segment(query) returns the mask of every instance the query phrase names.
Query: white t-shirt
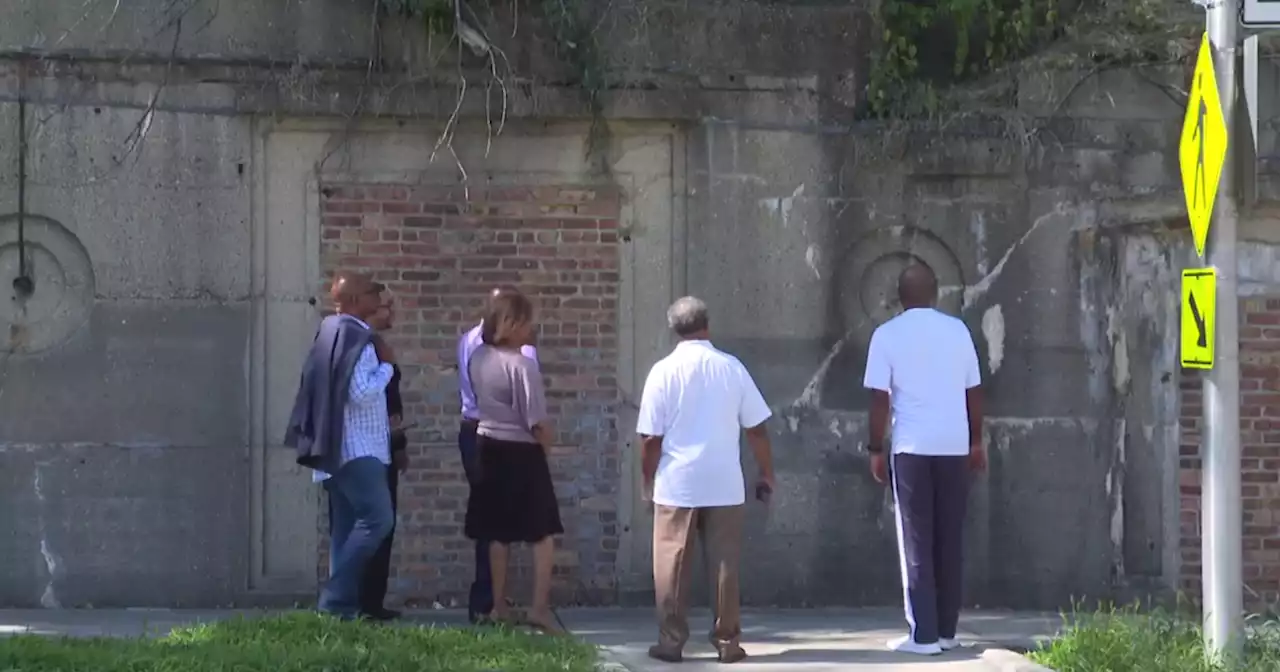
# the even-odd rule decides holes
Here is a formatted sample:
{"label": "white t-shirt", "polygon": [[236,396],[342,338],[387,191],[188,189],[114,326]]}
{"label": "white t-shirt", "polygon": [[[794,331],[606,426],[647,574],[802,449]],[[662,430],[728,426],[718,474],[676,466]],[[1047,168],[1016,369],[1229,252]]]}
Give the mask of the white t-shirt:
{"label": "white t-shirt", "polygon": [[672,353],[654,365],[647,378],[642,395],[637,428],[638,434],[663,437],[661,457],[656,476],[653,501],[664,506],[691,508],[742,505],[745,501],[744,479],[740,461],[740,441],[742,429],[758,426],[771,417],[771,411],[744,365],[736,358],[715,348],[709,341],[690,341],[680,342]]}
{"label": "white t-shirt", "polygon": [[962,321],[931,308],[918,308],[908,310],[878,327],[871,338],[864,380],[864,387],[890,392],[892,413],[892,447],[894,453],[936,456],[955,456],[969,454],[969,432],[966,397],[966,391],[981,384],[978,356],[969,330]]}

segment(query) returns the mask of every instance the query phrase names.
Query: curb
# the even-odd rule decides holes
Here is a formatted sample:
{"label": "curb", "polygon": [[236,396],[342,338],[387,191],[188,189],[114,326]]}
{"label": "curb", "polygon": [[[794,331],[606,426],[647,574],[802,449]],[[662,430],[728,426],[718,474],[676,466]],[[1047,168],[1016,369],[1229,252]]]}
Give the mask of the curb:
{"label": "curb", "polygon": [[[999,672],[1054,672],[1054,670],[1033,662],[1024,656],[1008,649],[993,648],[982,651],[979,658]],[[597,648],[601,660],[595,665],[595,672],[634,672],[628,667],[619,661],[613,653],[603,648]]]}
{"label": "curb", "polygon": [[1000,672],[1055,672],[1050,669],[1034,662],[1022,655],[1007,649],[994,648],[984,650],[980,655],[980,659],[991,665]]}
{"label": "curb", "polygon": [[618,660],[613,653],[602,647],[596,647],[600,658],[595,667],[595,672],[632,672],[632,670]]}

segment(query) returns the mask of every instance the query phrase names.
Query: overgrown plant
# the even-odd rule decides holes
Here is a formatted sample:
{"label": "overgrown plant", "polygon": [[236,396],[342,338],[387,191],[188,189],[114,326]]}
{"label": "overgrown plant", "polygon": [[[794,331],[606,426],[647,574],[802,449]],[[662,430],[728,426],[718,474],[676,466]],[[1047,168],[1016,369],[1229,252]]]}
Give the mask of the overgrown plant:
{"label": "overgrown plant", "polygon": [[[1039,71],[1081,68],[1094,74],[1109,67],[1177,62],[1194,52],[1203,23],[1203,13],[1190,3],[1172,3],[1165,0],[881,0],[876,14],[881,40],[873,53],[867,93],[867,112],[875,118],[908,119],[958,112],[974,112],[972,101],[985,99],[983,92],[1012,92],[1017,87],[1008,81],[1029,67]],[[979,78],[985,81],[966,95],[949,85]],[[1008,99],[985,101],[1007,111]]]}
{"label": "overgrown plant", "polygon": [[[1064,618],[1064,627],[1055,639],[1029,654],[1032,660],[1060,672],[1233,672],[1207,655],[1202,631],[1197,614],[1144,609],[1137,605],[1099,609],[1095,612],[1075,611]],[[1237,670],[1270,671],[1280,669],[1280,632],[1275,621],[1251,618],[1245,648],[1245,659]]]}
{"label": "overgrown plant", "polygon": [[1061,27],[1057,0],[882,0],[877,17],[882,33],[880,49],[874,54],[868,90],[871,112],[875,117],[916,116],[937,111],[938,97],[937,87],[943,83],[986,74],[1026,54],[1036,43],[1052,38]]}

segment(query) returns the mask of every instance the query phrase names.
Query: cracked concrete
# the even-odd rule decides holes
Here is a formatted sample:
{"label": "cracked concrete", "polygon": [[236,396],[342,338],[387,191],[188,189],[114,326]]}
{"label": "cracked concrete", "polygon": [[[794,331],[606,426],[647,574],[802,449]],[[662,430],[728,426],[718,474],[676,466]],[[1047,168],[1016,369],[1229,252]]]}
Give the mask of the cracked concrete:
{"label": "cracked concrete", "polygon": [[[870,331],[894,312],[891,278],[913,256],[946,276],[943,308],[964,318],[976,336],[986,375],[992,467],[971,501],[968,594],[972,604],[1050,608],[1080,597],[1144,595],[1172,589],[1178,572],[1176,327],[1172,269],[1188,262],[1173,148],[1182,113],[1152,82],[1180,82],[1178,70],[1024,73],[1011,113],[1043,127],[1030,146],[988,119],[908,132],[850,120],[866,67],[867,12],[857,3],[690,3],[624,0],[603,27],[609,62],[630,86],[601,95],[621,169],[609,177],[631,187],[619,257],[628,310],[617,326],[619,398],[637,399],[646,369],[669,348],[661,311],[673,296],[695,293],[712,305],[716,341],[747,363],[777,413],[773,431],[780,490],[772,508],[751,508],[743,598],[754,604],[890,604],[899,599],[886,495],[866,474],[863,360]],[[464,122],[457,141],[473,179],[541,177],[592,185],[602,178],[580,156],[587,111],[562,66],[524,24],[508,52],[529,78],[509,91],[509,124],[493,153],[539,160],[488,160],[483,86],[460,102],[450,86],[368,85],[368,14],[348,2],[250,3],[185,37],[172,63],[163,0],[131,3],[111,23],[98,5],[75,31],[79,5],[15,0],[0,33],[0,135],[13,132],[20,99],[32,120],[25,211],[68,233],[62,268],[90,267],[64,284],[63,305],[78,318],[47,325],[48,352],[17,352],[0,362],[0,506],[0,566],[0,605],[219,605],[308,599],[316,586],[308,552],[298,552],[290,584],[271,584],[259,521],[280,500],[312,492],[286,489],[291,467],[265,447],[281,416],[262,369],[295,356],[313,316],[301,307],[319,276],[315,225],[316,151],[335,148],[360,179],[457,184],[454,163],[425,163],[442,121],[456,108]],[[627,444],[631,409],[622,403],[617,430],[624,457],[606,496],[618,498],[617,596],[620,602],[647,600],[649,526],[632,485],[637,453]],[[1276,291],[1277,269],[1275,130],[1263,123],[1257,187],[1264,204],[1243,214],[1240,286],[1249,295]],[[420,66],[423,38],[399,24],[386,26],[384,55],[398,66]],[[12,246],[18,175],[0,169],[0,247]],[[19,88],[17,54],[33,47],[46,57]],[[135,128],[146,136],[126,163],[119,161]],[[279,287],[254,276],[260,268],[284,269]],[[0,166],[15,166],[15,142],[3,141]],[[218,3],[200,0],[191,16],[209,18]],[[265,336],[269,319],[294,329]],[[660,143],[662,160],[636,159]],[[306,549],[305,534],[280,544]]]}

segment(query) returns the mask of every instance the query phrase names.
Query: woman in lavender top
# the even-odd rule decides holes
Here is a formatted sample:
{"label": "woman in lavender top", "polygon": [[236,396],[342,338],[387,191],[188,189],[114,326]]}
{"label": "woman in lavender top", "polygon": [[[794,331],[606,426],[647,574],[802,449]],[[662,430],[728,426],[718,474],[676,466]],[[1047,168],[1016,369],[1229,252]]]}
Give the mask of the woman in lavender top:
{"label": "woman in lavender top", "polygon": [[479,468],[478,481],[472,488],[466,515],[466,533],[469,538],[489,540],[494,607],[491,616],[496,622],[510,620],[506,598],[506,578],[510,544],[525,543],[532,546],[534,559],[534,594],[528,623],[546,631],[561,631],[548,602],[554,555],[554,535],[564,533],[546,454],[555,436],[549,421],[543,380],[536,364],[521,352],[521,347],[532,344],[535,330],[532,304],[524,294],[513,292],[494,296],[482,324],[482,344],[469,361],[469,376],[476,400],[478,420],[477,448]]}

